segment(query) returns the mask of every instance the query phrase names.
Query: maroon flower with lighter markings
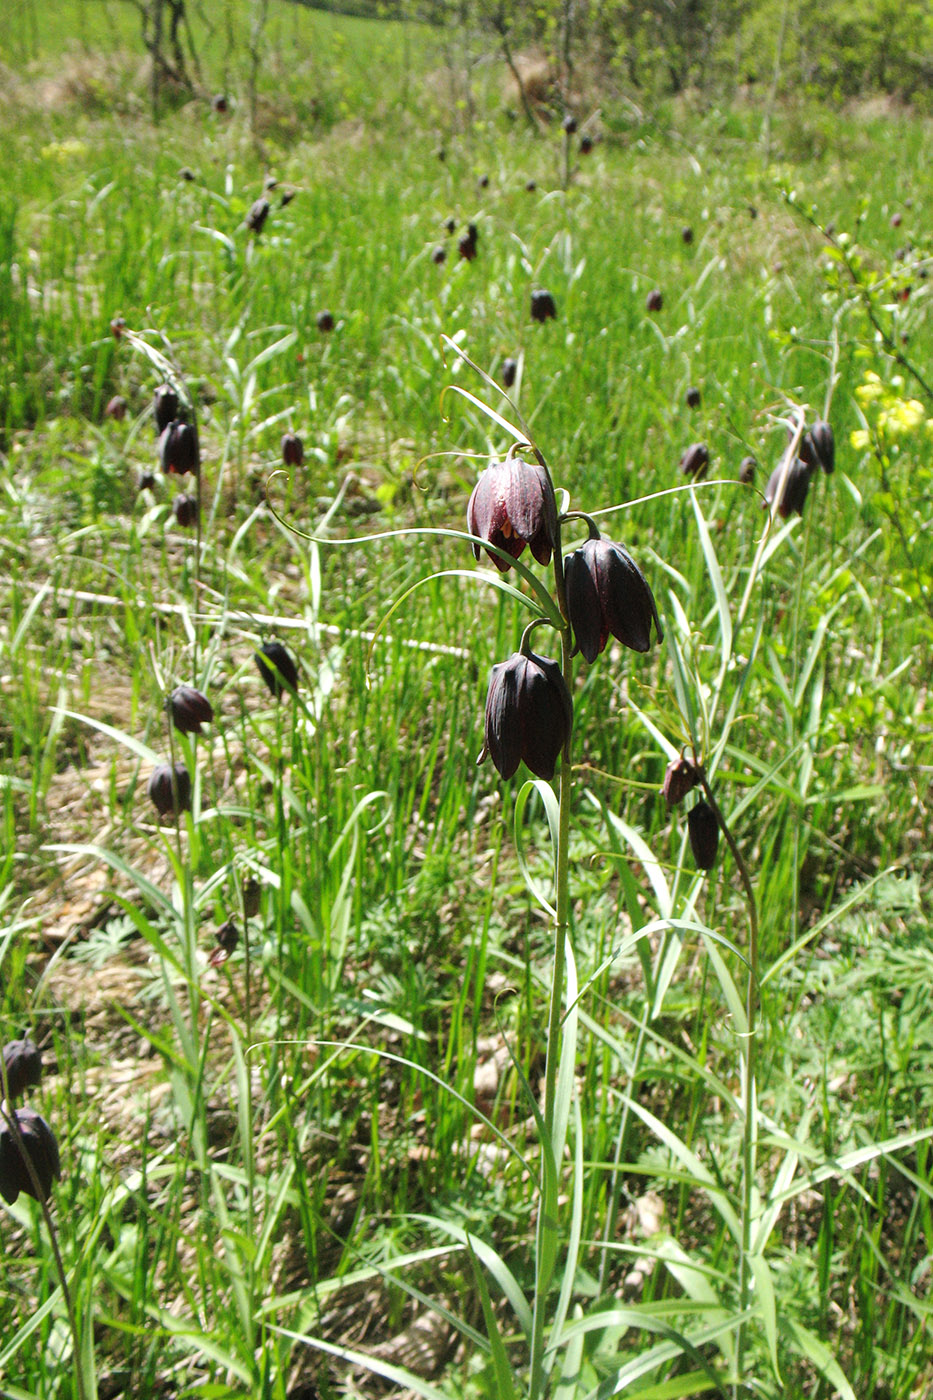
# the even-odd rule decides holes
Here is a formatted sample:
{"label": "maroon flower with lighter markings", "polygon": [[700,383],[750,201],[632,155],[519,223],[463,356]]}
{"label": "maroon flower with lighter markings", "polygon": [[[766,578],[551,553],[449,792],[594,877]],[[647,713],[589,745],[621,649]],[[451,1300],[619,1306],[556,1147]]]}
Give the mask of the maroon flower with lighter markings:
{"label": "maroon flower with lighter markings", "polygon": [[[538,564],[547,565],[557,542],[557,509],[553,486],[545,469],[536,463],[529,464],[516,455],[510,455],[502,462],[494,459],[481,475],[471,494],[467,514],[469,532],[517,559],[527,544]],[[506,572],[511,564],[494,553],[489,554],[499,571]],[[479,559],[480,546],[473,543],[474,558]]]}

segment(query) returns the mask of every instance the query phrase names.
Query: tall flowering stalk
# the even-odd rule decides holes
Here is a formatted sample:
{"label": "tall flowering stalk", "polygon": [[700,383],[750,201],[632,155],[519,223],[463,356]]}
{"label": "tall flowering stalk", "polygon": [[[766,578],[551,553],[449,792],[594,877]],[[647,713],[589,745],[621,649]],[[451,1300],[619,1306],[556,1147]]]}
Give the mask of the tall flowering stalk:
{"label": "tall flowering stalk", "polygon": [[[535,1400],[546,1391],[548,1368],[546,1355],[548,1299],[559,1249],[558,1184],[568,1117],[557,1105],[566,968],[572,955],[569,933],[569,846],[573,785],[573,661],[578,653],[590,665],[605,648],[611,635],[638,653],[650,649],[652,629],[661,638],[661,627],[652,590],[624,545],[603,539],[593,519],[575,512],[560,514],[549,468],[541,453],[530,443],[515,443],[502,463],[494,459],[481,475],[470,498],[467,515],[476,558],[484,544],[496,568],[506,573],[528,546],[537,563],[553,567],[553,609],[540,613],[525,629],[518,652],[493,667],[488,688],[481,762],[488,756],[504,780],[512,778],[522,763],[543,783],[558,775],[557,846],[555,856],[555,949],[548,1018],[541,1171],[535,1259],[535,1284],[530,1345],[529,1396]],[[561,527],[573,518],[586,522],[589,537],[584,545],[564,558]],[[548,627],[558,634],[560,660],[538,654],[531,646],[533,635]]]}

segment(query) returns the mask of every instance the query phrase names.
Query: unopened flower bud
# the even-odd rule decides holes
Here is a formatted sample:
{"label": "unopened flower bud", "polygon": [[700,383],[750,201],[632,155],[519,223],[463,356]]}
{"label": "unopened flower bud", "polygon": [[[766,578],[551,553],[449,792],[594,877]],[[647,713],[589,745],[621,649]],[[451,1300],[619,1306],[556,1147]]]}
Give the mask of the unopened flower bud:
{"label": "unopened flower bud", "polygon": [[125,418],[127,410],[127,400],[122,396],[117,395],[111,398],[106,405],[103,415],[116,421],[121,421]]}
{"label": "unopened flower bud", "polygon": [[594,144],[594,138],[590,135],[586,133],[581,135],[579,145],[580,154],[585,157],[592,152]]}
{"label": "unopened flower bud", "polygon": [[296,663],[283,645],[275,640],[263,644],[258,651],[253,654],[261,676],[274,698],[280,698],[284,689],[293,692],[297,690],[299,677]]}
{"label": "unopened flower bud", "polygon": [[577,121],[572,113],[567,113],[564,117],[562,123],[562,128],[565,134],[569,136],[573,135],[577,130]]}
{"label": "unopened flower bud", "polygon": [[[40,1051],[36,1045],[29,1037],[8,1042],[3,1048],[2,1055],[6,1088],[5,1095],[9,1102],[21,1097],[27,1088],[39,1085],[42,1075],[42,1060]],[[2,1083],[0,1083],[0,1096],[4,1096]]]}
{"label": "unopened flower bud", "polygon": [[507,358],[503,361],[502,368],[502,383],[504,388],[509,389],[513,387],[517,376],[517,360],[513,358]]}
{"label": "unopened flower bud", "polygon": [[205,695],[193,687],[181,684],[170,694],[168,706],[174,727],[184,733],[201,733],[201,724],[213,721],[213,708]]}
{"label": "unopened flower bud", "polygon": [[680,804],[684,798],[699,783],[699,775],[696,765],[682,756],[669,764],[665,772],[662,789],[662,793],[669,808]]}
{"label": "unopened flower bud", "polygon": [[173,768],[168,764],[157,765],[153,770],[148,783],[148,794],[158,813],[160,818],[170,814],[178,815],[191,809],[191,778],[183,762],[177,761]]}
{"label": "unopened flower bud", "polygon": [[649,312],[661,312],[663,305],[663,297],[660,289],[655,288],[650,291],[646,298],[646,310]]}
{"label": "unopened flower bud", "polygon": [[754,456],[750,455],[746,455],[740,463],[738,479],[741,484],[753,484],[756,470],[758,464]]}
{"label": "unopened flower bud", "polygon": [[719,824],[715,813],[709,803],[701,799],[690,810],[687,815],[689,840],[696,866],[702,870],[710,870],[715,863],[719,838]]}
{"label": "unopened flower bud", "polygon": [[324,309],[319,312],[316,317],[316,322],[317,328],[322,334],[327,334],[333,331],[335,326],[335,319],[332,312],[328,309]]}
{"label": "unopened flower bud", "polygon": [[[57,1142],[51,1128],[34,1109],[23,1107],[15,1111],[14,1117],[19,1130],[18,1135],[10,1124],[4,1122],[0,1130],[0,1194],[8,1204],[13,1204],[21,1193],[37,1199],[48,1199],[53,1182],[62,1176]],[[24,1161],[21,1148],[25,1150],[42,1193],[40,1196]]]}
{"label": "unopened flower bud", "polygon": [[685,398],[688,407],[694,408],[699,406],[701,402],[701,392],[699,388],[695,386],[690,386],[686,392]]}
{"label": "unopened flower bud", "polygon": [[558,663],[553,659],[519,653],[493,667],[487,693],[483,749],[479,761],[488,755],[501,776],[507,779],[513,776],[522,760],[537,777],[548,780],[553,776],[557,760],[571,731],[573,715],[572,700]]}
{"label": "unopened flower bud", "polygon": [[254,876],[250,876],[244,883],[242,891],[243,914],[246,919],[256,917],[259,913],[261,905],[261,884]]}
{"label": "unopened flower bud", "polygon": [[443,264],[446,261],[447,255],[446,247],[442,244],[438,244],[433,248],[431,256],[433,262],[437,265]]}

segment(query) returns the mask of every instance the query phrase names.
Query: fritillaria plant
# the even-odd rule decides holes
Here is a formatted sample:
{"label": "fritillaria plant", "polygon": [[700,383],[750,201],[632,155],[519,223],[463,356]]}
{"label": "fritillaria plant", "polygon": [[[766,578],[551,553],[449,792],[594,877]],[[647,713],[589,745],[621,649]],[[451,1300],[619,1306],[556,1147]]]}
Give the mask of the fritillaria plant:
{"label": "fritillaria plant", "polygon": [[[568,959],[573,959],[569,941],[569,842],[572,792],[573,672],[576,657],[592,665],[612,638],[641,654],[663,635],[654,595],[644,574],[623,543],[603,538],[593,518],[578,512],[561,512],[548,464],[533,442],[516,441],[503,460],[493,459],[481,474],[469,500],[467,522],[475,558],[484,548],[500,573],[517,567],[534,589],[528,603],[536,614],[524,631],[518,652],[493,666],[487,691],[483,746],[479,761],[489,758],[503,779],[511,779],[523,764],[541,784],[558,776],[558,802],[554,913],[556,941],[550,997],[544,1095],[541,1192],[537,1226],[535,1291],[530,1344],[530,1396],[545,1393],[547,1365],[545,1312],[558,1249],[557,1188],[567,1124],[566,1114],[558,1106],[558,1067],[561,1061],[562,1012]],[[519,561],[526,547],[538,564],[552,567],[553,591],[549,592]],[[588,538],[578,549],[564,555],[563,530],[577,520],[586,525]],[[559,658],[540,654],[547,644],[536,634],[552,632]]]}

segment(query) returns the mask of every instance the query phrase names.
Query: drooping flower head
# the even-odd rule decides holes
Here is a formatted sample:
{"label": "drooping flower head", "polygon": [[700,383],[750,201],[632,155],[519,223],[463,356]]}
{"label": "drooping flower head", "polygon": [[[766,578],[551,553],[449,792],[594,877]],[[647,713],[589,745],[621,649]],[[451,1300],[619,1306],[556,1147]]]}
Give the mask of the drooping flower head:
{"label": "drooping flower head", "polygon": [[719,824],[716,814],[707,801],[701,799],[690,810],[687,815],[689,839],[694,860],[699,870],[710,870],[715,863],[719,839]]}
{"label": "drooping flower head", "polygon": [[168,709],[175,728],[184,733],[201,733],[201,724],[213,721],[213,708],[205,695],[193,687],[183,684],[175,688],[168,699]]}
{"label": "drooping flower head", "polygon": [[548,780],[553,776],[558,758],[572,728],[573,710],[572,701],[558,661],[517,651],[506,661],[493,667],[488,688],[485,715],[484,743],[479,762],[488,755],[501,776],[507,779],[513,776],[522,760],[536,777]]}
{"label": "drooping flower head", "polygon": [[282,643],[273,640],[265,643],[253,654],[260,675],[274,698],[279,699],[284,691],[296,692],[298,688],[299,676],[296,663]]}
{"label": "drooping flower head", "polygon": [[781,518],[786,520],[794,513],[802,515],[811,479],[816,469],[815,465],[808,465],[801,457],[795,457],[788,463],[784,457],[771,474],[765,490],[765,502],[767,507],[775,511]]}
{"label": "drooping flower head", "polygon": [[835,443],[833,429],[826,420],[818,420],[803,433],[798,450],[799,457],[810,467],[821,467],[825,474],[830,474],[834,471],[835,459]]}
{"label": "drooping flower head", "polygon": [[[493,460],[480,476],[470,497],[467,514],[469,532],[506,552],[515,560],[519,557],[527,544],[538,564],[547,565],[557,542],[557,510],[554,492],[548,473],[538,463],[529,463],[511,452],[504,461]],[[511,565],[490,551],[493,563],[504,573]],[[474,558],[479,559],[480,546],[473,543]]]}
{"label": "drooping flower head", "polygon": [[[48,1199],[54,1181],[61,1177],[61,1169],[58,1145],[53,1132],[44,1119],[34,1109],[23,1107],[15,1111],[16,1132],[11,1124],[3,1123],[0,1127],[0,1194],[8,1204],[13,1204],[21,1193],[40,1199]],[[23,1148],[31,1163],[42,1194],[40,1198],[22,1155]]]}
{"label": "drooping flower head", "polygon": [[623,545],[603,539],[597,535],[568,556],[564,562],[566,595],[569,618],[580,653],[589,664],[603,651],[611,635],[633,650],[644,653],[650,649],[652,620],[659,641],[663,634],[653,594],[644,575]]}
{"label": "drooping flower head", "polygon": [[173,767],[168,764],[159,764],[152,771],[147,787],[148,794],[161,818],[170,814],[179,815],[183,812],[191,810],[191,795],[192,791],[190,774],[183,762],[177,761]]}
{"label": "drooping flower head", "polygon": [[4,1078],[0,1085],[0,1096],[2,1096],[5,1082],[5,1094],[9,1101],[20,1098],[26,1089],[37,1085],[41,1082],[42,1072],[42,1060],[40,1051],[34,1041],[28,1037],[12,1040],[3,1046],[2,1054]]}

